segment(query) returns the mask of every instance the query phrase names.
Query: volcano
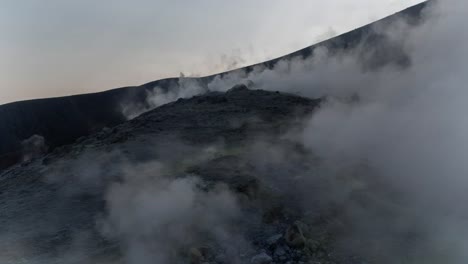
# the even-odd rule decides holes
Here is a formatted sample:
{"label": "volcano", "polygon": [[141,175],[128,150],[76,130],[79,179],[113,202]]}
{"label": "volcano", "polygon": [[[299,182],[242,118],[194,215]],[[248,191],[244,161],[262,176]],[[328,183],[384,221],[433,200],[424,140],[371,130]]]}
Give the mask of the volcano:
{"label": "volcano", "polygon": [[[156,81],[139,86],[121,88],[99,93],[18,102],[0,106],[2,170],[0,174],[0,263],[90,263],[169,264],[286,263],[293,264],[316,263],[460,263],[464,256],[466,213],[455,205],[468,201],[462,184],[446,184],[452,175],[464,175],[463,166],[454,166],[461,158],[451,158],[448,166],[432,167],[436,163],[444,164],[445,151],[458,148],[446,137],[442,128],[449,124],[439,101],[433,99],[432,82],[419,87],[412,76],[425,76],[437,63],[421,66],[421,57],[410,55],[402,39],[427,31],[410,31],[427,23],[425,14],[432,2],[425,2],[362,28],[273,60],[224,73],[198,78],[181,77]],[[305,74],[308,88],[326,91],[306,95],[296,90]],[[322,74],[330,74],[335,82],[314,82]],[[357,73],[360,78],[351,84],[349,76]],[[337,65],[352,65],[343,73]],[[448,127],[453,139],[463,134],[454,132]],[[335,85],[342,90],[341,96],[335,95]],[[270,82],[258,83],[274,74]],[[301,67],[301,75],[295,75],[296,67]],[[310,69],[319,72],[310,78]],[[433,172],[445,176],[431,178]],[[439,189],[457,194],[452,197]]]}

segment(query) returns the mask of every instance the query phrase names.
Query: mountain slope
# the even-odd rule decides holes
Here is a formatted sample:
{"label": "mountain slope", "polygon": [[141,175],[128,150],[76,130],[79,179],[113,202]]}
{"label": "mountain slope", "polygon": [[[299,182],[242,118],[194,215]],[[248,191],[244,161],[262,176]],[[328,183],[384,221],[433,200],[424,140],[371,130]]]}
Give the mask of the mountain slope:
{"label": "mountain slope", "polygon": [[[135,186],[139,192],[150,186],[148,196],[167,193],[168,197],[159,197],[147,204],[158,208],[149,209],[139,206],[143,213],[163,213],[158,218],[140,219],[150,225],[169,217],[170,222],[158,224],[136,236],[154,245],[151,262],[157,255],[162,263],[191,259],[193,263],[201,263],[195,258],[212,259],[224,256],[245,262],[255,255],[255,249],[284,244],[285,259],[308,258],[305,251],[294,251],[294,242],[287,239],[269,242],[268,238],[282,232],[291,221],[274,214],[276,209],[285,206],[270,200],[271,195],[281,195],[280,190],[275,194],[261,175],[267,172],[248,163],[244,154],[250,144],[259,140],[283,142],[283,146],[301,151],[293,143],[279,137],[285,131],[297,126],[299,120],[311,114],[319,105],[321,101],[285,94],[248,89],[241,84],[225,93],[214,92],[164,105],[113,128],[87,137],[72,145],[57,148],[48,155],[9,169],[0,175],[0,210],[0,244],[4,250],[0,257],[3,262],[14,262],[20,259],[29,263],[44,261],[48,263],[120,263],[122,257],[129,258],[128,246],[133,243],[133,232],[125,229],[126,216],[132,215],[131,209],[117,203],[131,201],[133,197],[127,197]],[[229,250],[239,248],[223,244],[236,242],[249,253],[243,257]],[[166,225],[173,225],[184,230],[183,239],[175,236],[176,230],[165,233]],[[189,201],[189,207],[182,211],[186,216],[171,216],[171,212]],[[206,243],[210,244],[211,253],[199,253]],[[130,228],[136,232],[139,226],[132,223]],[[168,254],[174,250],[182,250],[180,254]],[[149,263],[147,258],[136,263]],[[219,236],[222,230],[228,237]],[[291,206],[291,217],[296,214]],[[234,234],[241,236],[237,242]],[[284,177],[282,183],[290,181]],[[166,198],[168,203],[160,205]],[[126,231],[132,232],[127,238]]]}
{"label": "mountain slope", "polygon": [[308,126],[308,122],[330,103],[325,99],[312,99],[276,92],[249,89],[243,84],[224,92],[212,92],[163,105],[119,125],[82,138],[73,144],[57,148],[48,154],[9,168],[0,174],[0,247],[0,263],[91,263],[104,264],[241,263],[404,263],[446,257],[444,252],[430,250],[440,244],[432,242],[426,230],[419,225],[420,217],[408,199],[368,164],[331,164],[308,147],[301,131]]}
{"label": "mountain slope", "polygon": [[[12,103],[0,106],[0,118],[2,122],[0,126],[0,170],[22,159],[21,142],[34,135],[43,136],[50,149],[66,144],[71,143],[80,137],[88,135],[106,127],[111,127],[126,120],[122,108],[129,103],[148,106],[147,96],[157,87],[167,90],[178,85],[178,78],[173,78],[151,82],[137,87],[126,87],[99,93],[27,101]],[[271,68],[281,60],[287,60],[297,57],[308,58],[317,47],[325,46],[333,52],[349,52],[359,46],[363,65],[367,68],[376,68],[389,64],[395,64],[403,67],[411,63],[410,59],[398,45],[373,29],[385,27],[402,18],[417,24],[421,19],[422,11],[428,3],[422,3],[379,21],[323,42],[276,59],[236,70],[249,72],[259,65]],[[230,73],[228,72],[201,78],[195,79],[200,85],[205,86],[215,78]]]}

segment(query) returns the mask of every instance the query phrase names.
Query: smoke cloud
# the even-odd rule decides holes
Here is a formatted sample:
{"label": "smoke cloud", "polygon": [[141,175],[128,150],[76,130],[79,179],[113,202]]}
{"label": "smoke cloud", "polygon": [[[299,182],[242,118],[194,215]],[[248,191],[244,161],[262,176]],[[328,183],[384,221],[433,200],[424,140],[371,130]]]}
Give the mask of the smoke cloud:
{"label": "smoke cloud", "polygon": [[[132,177],[123,184],[116,184],[111,187],[107,196],[109,215],[104,228],[106,234],[123,244],[126,263],[173,263],[184,256],[187,260],[198,256],[192,256],[190,250],[194,250],[198,246],[212,243],[221,248],[233,248],[236,241],[236,234],[233,229],[234,223],[239,222],[241,215],[235,196],[228,190],[221,186],[207,192],[200,190],[201,180],[194,177],[175,179],[159,179],[151,180],[134,177],[135,170],[132,170]],[[245,241],[237,241],[238,244],[245,244]],[[151,169],[154,176],[154,166]]]}
{"label": "smoke cloud", "polygon": [[[239,70],[215,78],[206,85],[210,91],[224,91],[241,82],[250,82],[253,88],[294,93],[313,98],[328,97],[327,102],[305,123],[303,131],[291,131],[290,138],[304,145],[319,161],[313,160],[317,168],[313,175],[321,174],[329,182],[327,187],[334,196],[323,194],[323,203],[341,203],[344,217],[350,225],[344,240],[357,247],[352,250],[382,262],[415,261],[462,263],[467,258],[464,248],[468,238],[465,231],[466,215],[462,206],[466,201],[467,169],[464,159],[468,154],[468,124],[463,115],[467,110],[464,100],[467,96],[465,71],[468,59],[465,50],[468,45],[468,35],[460,29],[468,14],[468,8],[463,1],[447,0],[432,3],[423,13],[424,23],[415,27],[403,19],[383,28],[373,28],[378,32],[384,34],[391,43],[398,43],[398,49],[409,55],[409,63],[403,67],[393,64],[385,65],[372,69],[366,68],[366,47],[361,45],[349,53],[331,52],[324,47],[316,49],[311,59],[296,58],[278,62],[272,70],[259,66],[249,73]],[[346,174],[367,201],[363,203],[355,200],[356,190],[336,182]],[[276,169],[290,153],[280,149],[267,164]],[[204,91],[198,84],[191,86],[191,91]],[[262,154],[273,152],[272,148],[263,148]],[[409,236],[414,233],[417,238],[413,245]],[[401,248],[400,243],[412,244],[407,249]],[[310,195],[304,194],[304,202],[312,199]],[[176,93],[170,96],[175,99],[184,97]],[[310,187],[318,182],[309,179]],[[371,184],[374,189],[365,186]]]}

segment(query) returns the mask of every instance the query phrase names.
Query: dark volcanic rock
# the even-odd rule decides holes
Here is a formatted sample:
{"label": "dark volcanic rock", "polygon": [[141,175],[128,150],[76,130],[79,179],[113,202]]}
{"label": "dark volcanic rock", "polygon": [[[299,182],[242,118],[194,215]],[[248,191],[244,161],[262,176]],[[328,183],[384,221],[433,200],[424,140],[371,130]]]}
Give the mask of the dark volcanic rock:
{"label": "dark volcanic rock", "polygon": [[[146,113],[124,125],[118,127],[118,129],[125,130],[132,127],[137,129],[132,133],[158,133],[176,135],[192,143],[202,143],[222,139],[228,141],[236,141],[257,133],[279,131],[288,117],[310,113],[322,100],[313,100],[291,95],[281,94],[259,90],[252,90],[235,88],[225,93],[213,92],[168,104]],[[146,126],[149,122],[153,126]]]}
{"label": "dark volcanic rock", "polygon": [[[286,94],[247,89],[239,86],[226,93],[215,92],[175,102],[162,106],[115,127],[81,139],[75,144],[57,148],[47,156],[4,171],[0,176],[0,208],[2,212],[0,219],[0,235],[9,236],[21,233],[22,243],[27,244],[31,254],[53,257],[73,242],[78,234],[87,233],[88,244],[95,248],[96,254],[105,254],[109,250],[118,255],[117,245],[105,240],[96,229],[96,224],[100,216],[105,213],[106,203],[105,192],[109,185],[122,180],[118,171],[119,164],[130,161],[137,163],[154,160],[170,160],[169,164],[174,164],[175,171],[199,175],[207,185],[227,184],[235,193],[244,194],[248,199],[253,200],[259,184],[257,176],[253,174],[254,169],[242,159],[236,156],[235,149],[247,146],[251,140],[257,137],[280,135],[282,131],[296,125],[295,121],[310,113],[319,106],[321,100],[314,100]],[[190,152],[193,147],[197,153],[204,146],[220,142],[233,151],[230,156],[222,152],[210,158],[198,161],[196,155]],[[178,140],[190,147],[178,149]],[[190,158],[189,163],[182,166],[185,155]],[[252,256],[246,254],[243,258],[248,262]],[[157,152],[162,148],[166,149],[161,155]],[[265,234],[266,241],[272,234]]]}

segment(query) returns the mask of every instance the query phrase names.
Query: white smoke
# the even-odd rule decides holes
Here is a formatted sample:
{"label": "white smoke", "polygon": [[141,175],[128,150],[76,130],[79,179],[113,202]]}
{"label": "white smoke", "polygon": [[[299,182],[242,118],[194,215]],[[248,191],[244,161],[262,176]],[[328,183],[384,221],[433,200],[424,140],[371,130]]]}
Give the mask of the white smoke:
{"label": "white smoke", "polygon": [[196,78],[189,77],[185,77],[183,73],[181,73],[176,85],[172,85],[164,88],[157,86],[150,90],[146,90],[146,98],[144,103],[137,103],[123,104],[121,107],[122,113],[128,120],[132,119],[141,114],[148,111],[160,106],[177,100],[181,98],[189,98],[203,93],[207,91],[199,82]]}
{"label": "white smoke", "polygon": [[[397,254],[392,249],[401,234],[420,231],[426,236],[426,244],[420,244],[412,248],[417,261],[430,261],[434,263],[463,263],[468,257],[465,248],[468,238],[464,227],[468,224],[467,215],[462,205],[468,200],[466,193],[468,169],[464,160],[468,153],[468,123],[464,115],[468,110],[465,100],[468,95],[466,70],[468,59],[466,48],[468,44],[468,34],[460,29],[468,14],[468,8],[463,1],[438,1],[435,6],[427,11],[428,21],[421,26],[414,28],[402,28],[391,33],[400,39],[411,56],[411,66],[404,70],[389,68],[382,69],[377,72],[357,72],[353,67],[343,68],[346,64],[335,64],[334,59],[323,61],[320,75],[315,75],[327,87],[332,87],[331,94],[342,98],[355,93],[360,100],[351,104],[338,100],[332,100],[322,106],[307,123],[300,140],[324,162],[332,174],[364,164],[372,169],[371,176],[394,190],[406,204],[399,209],[395,209],[396,218],[382,219],[378,212],[363,208],[353,207],[351,214],[358,231],[353,234],[353,244],[359,236],[365,237],[365,232],[374,229],[380,232],[380,236],[374,237],[374,245],[380,245],[388,252],[382,253],[392,262]],[[385,202],[394,202],[399,199],[390,199]],[[365,213],[357,213],[363,209]]]}
{"label": "white smoke", "polygon": [[[150,106],[135,112],[139,113],[152,109],[166,103],[174,101],[180,98],[186,98],[210,91],[225,91],[240,83],[248,83],[251,88],[292,93],[313,98],[328,96],[341,97],[348,97],[361,91],[366,90],[363,95],[370,96],[379,91],[382,82],[396,81],[402,68],[396,65],[401,58],[407,55],[411,57],[418,56],[412,53],[421,46],[426,46],[420,35],[424,35],[423,28],[415,29],[404,16],[390,24],[386,23],[374,25],[372,29],[375,33],[385,37],[385,43],[382,47],[377,41],[366,43],[364,38],[362,43],[353,48],[346,50],[330,50],[325,46],[318,46],[312,50],[312,55],[306,58],[299,56],[287,57],[276,62],[272,68],[261,64],[254,66],[248,72],[244,69],[233,70],[223,74],[216,75],[206,83],[181,76],[179,84],[165,89],[156,86],[153,92],[149,92],[146,100]],[[423,16],[433,22],[439,14],[423,12]],[[126,113],[127,117],[132,118],[137,115]]]}
{"label": "white smoke", "polygon": [[190,249],[199,247],[214,242],[221,247],[233,247],[236,240],[236,235],[233,228],[235,222],[239,220],[241,215],[235,196],[223,186],[219,186],[212,190],[207,192],[200,189],[203,182],[194,177],[180,178],[176,179],[164,178],[159,165],[151,164],[142,169],[132,167],[124,182],[113,184],[110,188],[106,199],[108,206],[108,216],[103,224],[104,233],[109,237],[117,240],[122,245],[126,263],[134,264],[157,263],[172,263],[184,256],[189,259]]}
{"label": "white smoke", "polygon": [[[419,229],[427,236],[426,243],[413,248],[420,259],[453,263],[461,263],[468,257],[463,249],[468,240],[465,230],[467,216],[460,204],[464,204],[468,199],[466,192],[468,168],[464,160],[468,153],[468,123],[464,115],[468,110],[465,100],[468,95],[466,84],[468,80],[466,76],[468,36],[460,27],[465,24],[468,13],[467,3],[460,0],[447,0],[433,3],[423,14],[425,22],[418,26],[408,25],[405,20],[397,21],[389,27],[373,29],[385,35],[389,41],[394,42],[410,57],[410,64],[403,68],[389,65],[373,70],[363,68],[361,55],[367,53],[363,45],[347,53],[332,53],[325,48],[316,49],[310,59],[295,58],[278,62],[272,70],[258,65],[251,73],[240,70],[216,77],[207,85],[209,90],[224,91],[241,82],[252,81],[256,88],[294,93],[314,98],[327,96],[330,100],[307,122],[304,130],[298,139],[322,161],[323,173],[335,176],[363,164],[371,169],[367,175],[387,184],[407,202],[405,208],[409,211],[397,211],[400,223],[382,219],[371,210],[367,212],[355,204],[348,204],[355,212],[351,214],[354,219],[355,228],[362,234],[374,228],[381,232],[381,243],[375,243],[389,250],[384,255],[392,261],[391,255],[400,253],[394,249],[401,233]],[[376,217],[375,223],[363,217]],[[343,100],[355,96],[357,100]]]}
{"label": "white smoke", "polygon": [[[48,204],[51,209],[44,209],[57,223],[39,220],[22,219],[17,231],[11,230],[0,236],[0,244],[18,241],[18,245],[11,244],[9,252],[0,255],[0,259],[4,258],[9,261],[18,261],[22,258],[29,263],[126,263],[130,264],[187,262],[193,258],[193,250],[200,251],[204,248],[209,248],[237,263],[240,253],[250,250],[250,244],[244,237],[244,214],[241,210],[237,195],[221,182],[208,186],[201,176],[186,174],[183,169],[191,164],[195,164],[211,158],[220,146],[192,147],[171,139],[169,146],[166,140],[155,139],[157,143],[145,145],[136,144],[125,145],[132,150],[130,155],[124,154],[122,149],[112,148],[110,152],[89,149],[74,156],[58,157],[42,170],[44,181],[54,187],[58,202]],[[48,232],[54,233],[71,224],[59,221],[67,211],[74,208],[61,208],[76,199],[86,199],[82,197],[95,197],[94,203],[100,203],[101,198],[105,204],[105,211],[95,211],[99,206],[82,201],[87,206],[85,214],[95,218],[95,224],[83,230],[69,230],[72,239],[59,247],[57,256],[47,251],[41,259],[36,250],[37,245],[30,245],[28,239],[43,236],[46,243]],[[67,212],[79,217],[73,220],[81,224],[92,220],[75,211]],[[9,198],[7,202],[10,211],[16,198]],[[96,233],[105,240],[107,244],[98,244]],[[147,161],[135,160],[134,155],[144,155]],[[38,216],[42,211],[38,210],[29,214]],[[38,194],[47,197],[50,193]],[[8,226],[16,226],[11,222]]]}

